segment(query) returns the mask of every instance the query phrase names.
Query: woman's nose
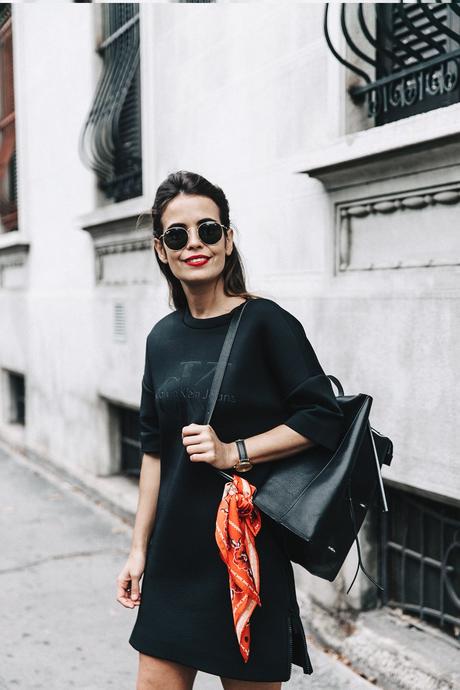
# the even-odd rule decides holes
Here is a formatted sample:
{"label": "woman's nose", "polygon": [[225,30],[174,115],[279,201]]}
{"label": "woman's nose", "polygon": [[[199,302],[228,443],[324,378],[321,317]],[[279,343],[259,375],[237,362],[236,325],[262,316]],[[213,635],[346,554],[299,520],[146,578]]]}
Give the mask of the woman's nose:
{"label": "woman's nose", "polygon": [[188,246],[194,246],[197,244],[202,246],[202,242],[200,236],[199,238],[198,229],[195,227],[189,227],[187,247]]}

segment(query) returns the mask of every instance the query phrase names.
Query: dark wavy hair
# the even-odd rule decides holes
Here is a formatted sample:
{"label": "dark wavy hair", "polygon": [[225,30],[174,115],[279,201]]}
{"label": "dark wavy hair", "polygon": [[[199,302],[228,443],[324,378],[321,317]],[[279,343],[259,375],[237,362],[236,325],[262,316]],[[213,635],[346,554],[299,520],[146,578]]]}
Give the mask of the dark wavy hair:
{"label": "dark wavy hair", "polygon": [[[170,174],[158,187],[151,212],[153,225],[153,237],[159,238],[164,230],[162,223],[162,215],[168,203],[181,192],[186,194],[206,196],[213,200],[219,208],[220,222],[225,228],[225,234],[230,224],[229,205],[224,193],[221,188],[213,184],[199,174],[182,170]],[[258,296],[246,290],[244,272],[242,260],[234,242],[232,254],[226,256],[223,271],[224,293],[229,296],[242,296],[248,299],[253,299]],[[181,282],[173,274],[168,264],[162,262],[155,251],[156,260],[162,273],[166,278],[169,288],[169,305],[177,309],[184,309],[187,302]]]}

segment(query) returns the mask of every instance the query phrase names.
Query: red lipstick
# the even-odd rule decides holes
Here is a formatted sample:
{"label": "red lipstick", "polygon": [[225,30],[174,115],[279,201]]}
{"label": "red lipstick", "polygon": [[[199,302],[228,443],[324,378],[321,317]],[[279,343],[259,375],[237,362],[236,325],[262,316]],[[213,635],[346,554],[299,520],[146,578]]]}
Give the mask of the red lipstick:
{"label": "red lipstick", "polygon": [[185,261],[188,265],[193,266],[201,266],[203,265],[211,258],[204,255],[193,255],[195,256],[188,257]]}

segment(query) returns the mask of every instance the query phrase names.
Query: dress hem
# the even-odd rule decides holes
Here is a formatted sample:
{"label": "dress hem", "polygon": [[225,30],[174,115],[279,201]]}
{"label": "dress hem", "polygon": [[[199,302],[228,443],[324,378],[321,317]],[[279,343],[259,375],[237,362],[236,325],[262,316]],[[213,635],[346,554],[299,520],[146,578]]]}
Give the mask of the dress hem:
{"label": "dress hem", "polygon": [[168,660],[177,663],[190,667],[202,672],[235,680],[243,680],[257,682],[285,682],[291,679],[291,671],[288,676],[285,674],[281,677],[274,677],[276,674],[265,675],[246,673],[242,675],[237,674],[233,671],[226,672],[224,666],[219,671],[203,657],[199,659],[195,656],[193,663],[186,653],[174,652],[167,649],[165,645],[150,643],[148,646],[141,643],[132,635],[129,639],[129,644],[137,651],[146,655]]}

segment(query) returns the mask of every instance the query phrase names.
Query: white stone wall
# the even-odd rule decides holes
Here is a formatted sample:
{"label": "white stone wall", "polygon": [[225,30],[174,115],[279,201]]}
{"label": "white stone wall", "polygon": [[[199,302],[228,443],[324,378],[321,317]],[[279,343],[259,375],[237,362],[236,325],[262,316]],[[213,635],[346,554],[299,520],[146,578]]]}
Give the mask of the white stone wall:
{"label": "white stone wall", "polygon": [[25,445],[55,462],[69,465],[88,464],[88,457],[94,462],[101,432],[95,413],[94,364],[94,287],[93,250],[91,240],[76,222],[77,214],[94,208],[95,198],[93,177],[80,163],[77,148],[78,134],[91,99],[95,78],[95,64],[92,37],[92,6],[73,4],[14,4],[13,9],[13,35],[17,133],[19,232],[0,237],[4,243],[15,240],[13,234],[30,243],[25,290],[0,290],[2,313],[10,314],[6,329],[1,329],[0,342],[1,367],[15,367],[26,374],[27,422],[22,440],[18,429],[2,424],[2,437]]}

